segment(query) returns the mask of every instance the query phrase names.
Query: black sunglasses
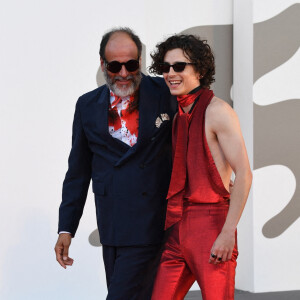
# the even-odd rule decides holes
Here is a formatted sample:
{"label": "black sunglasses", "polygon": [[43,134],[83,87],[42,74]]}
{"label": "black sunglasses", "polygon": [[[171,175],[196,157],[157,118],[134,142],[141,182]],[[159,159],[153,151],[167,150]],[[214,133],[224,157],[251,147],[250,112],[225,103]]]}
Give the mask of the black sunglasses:
{"label": "black sunglasses", "polygon": [[166,62],[159,64],[159,68],[161,73],[169,73],[171,67],[173,67],[173,70],[176,72],[181,72],[185,70],[186,65],[195,65],[195,63],[180,62],[176,62],[176,63],[172,65]]}
{"label": "black sunglasses", "polygon": [[124,63],[122,63],[118,61],[105,62],[105,63],[107,70],[113,73],[117,73],[121,70],[123,65],[124,65],[128,72],[133,72],[137,70],[138,70],[139,66],[139,61],[137,60],[130,60]]}

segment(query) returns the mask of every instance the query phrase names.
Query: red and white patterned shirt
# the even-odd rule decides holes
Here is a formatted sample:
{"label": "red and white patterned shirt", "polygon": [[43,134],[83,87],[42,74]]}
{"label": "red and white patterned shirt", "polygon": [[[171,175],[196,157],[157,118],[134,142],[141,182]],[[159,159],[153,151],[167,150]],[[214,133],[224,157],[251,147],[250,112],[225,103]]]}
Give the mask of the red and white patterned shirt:
{"label": "red and white patterned shirt", "polygon": [[130,112],[128,110],[129,104],[135,99],[134,96],[129,96],[122,98],[117,96],[110,90],[110,116],[113,115],[113,117],[109,117],[109,133],[115,138],[120,140],[128,145],[132,147],[137,141],[138,136],[139,114],[138,108]]}

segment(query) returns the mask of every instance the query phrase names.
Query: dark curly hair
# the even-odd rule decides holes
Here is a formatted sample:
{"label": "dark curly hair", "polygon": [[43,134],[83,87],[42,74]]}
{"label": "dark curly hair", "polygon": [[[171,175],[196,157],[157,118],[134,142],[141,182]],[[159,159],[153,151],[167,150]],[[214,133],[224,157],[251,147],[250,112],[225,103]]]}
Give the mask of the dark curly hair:
{"label": "dark curly hair", "polygon": [[180,34],[182,35],[174,35],[170,37],[166,40],[156,45],[156,50],[150,54],[153,61],[151,66],[149,67],[149,71],[154,74],[162,75],[160,64],[164,62],[164,58],[167,52],[174,49],[178,48],[182,49],[184,53],[191,62],[195,64],[193,66],[196,72],[199,72],[203,76],[200,80],[201,87],[210,88],[210,86],[215,80],[214,76],[215,74],[215,67],[214,56],[212,52],[211,47],[207,44],[207,40],[201,40],[198,36],[192,35]]}

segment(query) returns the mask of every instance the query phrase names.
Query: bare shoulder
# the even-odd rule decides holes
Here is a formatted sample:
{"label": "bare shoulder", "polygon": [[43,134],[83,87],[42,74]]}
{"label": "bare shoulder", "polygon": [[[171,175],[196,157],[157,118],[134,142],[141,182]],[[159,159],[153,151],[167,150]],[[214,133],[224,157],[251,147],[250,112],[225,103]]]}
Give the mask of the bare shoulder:
{"label": "bare shoulder", "polygon": [[232,108],[228,103],[221,99],[215,96],[214,96],[207,108],[207,110],[206,114],[211,117],[216,117],[218,118],[225,114],[228,115],[233,114],[237,115],[236,114]]}
{"label": "bare shoulder", "polygon": [[207,108],[206,113],[206,117],[208,125],[212,128],[217,129],[224,129],[228,126],[233,125],[235,126],[239,124],[238,119],[236,112],[233,109],[228,103],[221,99],[217,97],[213,97],[213,98]]}

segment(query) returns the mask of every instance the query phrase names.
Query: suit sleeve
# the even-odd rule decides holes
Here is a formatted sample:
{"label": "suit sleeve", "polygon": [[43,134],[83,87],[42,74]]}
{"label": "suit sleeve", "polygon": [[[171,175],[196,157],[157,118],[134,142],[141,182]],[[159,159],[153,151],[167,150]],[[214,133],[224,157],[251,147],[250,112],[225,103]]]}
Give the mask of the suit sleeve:
{"label": "suit sleeve", "polygon": [[63,231],[69,231],[74,238],[80,219],[82,215],[86,199],[91,177],[91,172],[92,154],[89,148],[87,139],[83,129],[80,110],[80,99],[79,99],[76,106],[73,124],[72,146],[68,161],[68,169],[63,183],[62,200],[59,210],[59,221],[58,232]]}

